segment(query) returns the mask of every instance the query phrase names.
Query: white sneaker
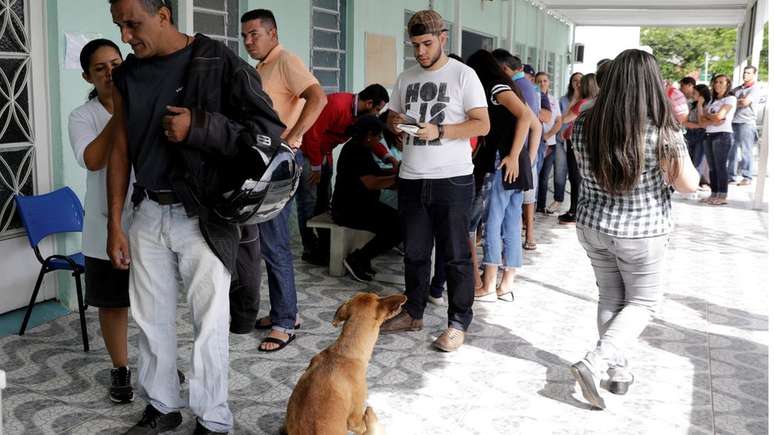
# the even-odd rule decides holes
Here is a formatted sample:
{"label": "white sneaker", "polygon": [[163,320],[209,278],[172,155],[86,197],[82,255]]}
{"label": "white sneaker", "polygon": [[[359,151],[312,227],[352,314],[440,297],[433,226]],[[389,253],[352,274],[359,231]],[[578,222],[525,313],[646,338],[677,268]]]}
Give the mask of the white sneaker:
{"label": "white sneaker", "polygon": [[442,306],[445,305],[445,301],[443,297],[444,296],[442,296],[438,298],[434,297],[431,295],[428,296],[428,301],[433,304],[436,305]]}
{"label": "white sneaker", "polygon": [[561,209],[562,205],[562,203],[557,201],[553,201],[545,210],[551,213],[555,213]]}

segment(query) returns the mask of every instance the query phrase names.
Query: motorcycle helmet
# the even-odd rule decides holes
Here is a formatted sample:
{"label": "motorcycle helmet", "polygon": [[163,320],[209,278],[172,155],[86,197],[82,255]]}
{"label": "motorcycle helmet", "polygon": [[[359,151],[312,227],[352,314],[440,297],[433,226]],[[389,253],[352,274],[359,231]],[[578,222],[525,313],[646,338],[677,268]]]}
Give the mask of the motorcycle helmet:
{"label": "motorcycle helmet", "polygon": [[[298,186],[301,173],[301,166],[295,161],[295,151],[283,141],[277,146],[271,146],[259,140],[257,144],[247,151],[247,155],[241,156],[241,163],[257,169],[253,169],[253,174],[244,179],[238,187],[222,194],[222,200],[215,204],[213,210],[217,216],[228,222],[243,225],[250,225],[265,222],[275,217],[293,196]],[[268,154],[273,151],[273,155]]]}

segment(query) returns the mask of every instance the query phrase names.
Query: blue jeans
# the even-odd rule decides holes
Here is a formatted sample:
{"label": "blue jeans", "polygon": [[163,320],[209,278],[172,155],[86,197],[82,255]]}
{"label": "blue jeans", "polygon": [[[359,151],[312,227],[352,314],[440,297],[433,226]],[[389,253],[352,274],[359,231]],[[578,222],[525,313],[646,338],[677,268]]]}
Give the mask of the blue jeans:
{"label": "blue jeans", "polygon": [[757,132],[757,128],[755,124],[737,123],[732,124],[734,135],[734,142],[728,157],[728,169],[729,177],[737,176],[736,157],[737,150],[741,150],[741,160],[739,164],[738,169],[742,177],[748,180],[752,180],[752,147],[758,141]]}
{"label": "blue jeans", "polygon": [[474,192],[474,180],[472,175],[439,179],[399,180],[399,213],[404,234],[405,254],[404,258],[406,295],[408,299],[404,307],[413,319],[422,319],[429,294],[431,253],[435,242],[437,247],[436,252],[440,252],[445,260],[445,270],[448,281],[448,324],[456,329],[467,330],[473,318],[473,274],[470,250],[468,244],[468,229]]}
{"label": "blue jeans", "polygon": [[[486,212],[488,205],[489,195],[492,185],[492,173],[488,173],[484,175],[481,188],[477,190],[471,210],[471,218],[469,228],[469,237],[475,244],[477,230],[481,221],[486,219]],[[441,250],[436,250],[435,262],[432,280],[430,286],[430,295],[436,298],[440,298],[443,294],[446,281],[445,264],[444,258]]]}
{"label": "blue jeans", "polygon": [[564,194],[565,182],[567,175],[566,153],[562,144],[556,144],[558,145],[548,146],[548,155],[545,157],[542,168],[539,174],[537,205],[538,210],[546,208],[547,197],[548,181],[552,168],[554,172],[554,200],[560,202],[564,202]]}
{"label": "blue jeans", "polygon": [[501,170],[497,170],[494,176],[493,187],[490,195],[488,216],[486,224],[486,234],[484,246],[484,257],[483,264],[501,266],[505,268],[514,268],[522,266],[522,254],[521,237],[523,192],[519,190],[504,190]]}
{"label": "blue jeans", "polygon": [[704,129],[689,129],[684,136],[690,157],[695,168],[699,171],[701,163],[704,158],[704,146],[703,144],[705,133]]}
{"label": "blue jeans", "polygon": [[309,253],[317,252],[318,248],[326,251],[324,247],[318,246],[319,241],[313,229],[307,227],[307,221],[316,216],[329,210],[330,190],[332,171],[331,166],[324,162],[321,169],[321,178],[319,184],[314,184],[311,180],[312,169],[309,159],[300,151],[296,153],[296,160],[303,167],[302,174],[296,194],[295,200],[297,208],[298,225],[304,252]]}
{"label": "blue jeans", "polygon": [[704,146],[709,166],[710,180],[710,185],[713,196],[720,196],[725,197],[727,194],[729,176],[727,170],[727,164],[729,151],[733,145],[733,138],[732,133],[724,132],[718,133],[706,133],[704,141]]}
{"label": "blue jeans", "polygon": [[289,201],[278,215],[272,220],[258,224],[260,239],[260,252],[265,262],[271,308],[270,313],[272,328],[287,333],[294,333],[298,309],[293,264],[293,257],[290,246],[289,219],[292,201]]}

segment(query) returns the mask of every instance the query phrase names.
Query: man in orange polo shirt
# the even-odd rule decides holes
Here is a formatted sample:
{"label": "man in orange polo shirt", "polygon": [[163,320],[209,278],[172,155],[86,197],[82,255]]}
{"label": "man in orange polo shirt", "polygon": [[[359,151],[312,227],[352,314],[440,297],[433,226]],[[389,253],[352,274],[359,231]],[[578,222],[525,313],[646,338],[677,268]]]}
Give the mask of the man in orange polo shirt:
{"label": "man in orange polo shirt", "polygon": [[[300,58],[284,49],[279,42],[275,17],[271,11],[264,9],[257,9],[245,13],[241,18],[243,43],[250,57],[259,61],[256,69],[261,78],[264,90],[272,99],[274,108],[287,128],[283,135],[286,142],[295,148],[300,147],[303,135],[312,126],[327,102],[326,96],[318,81],[308,69]],[[294,340],[298,314],[292,255],[290,248],[289,219],[291,200],[281,213],[272,220],[258,225],[260,252],[266,264],[271,309],[269,315],[254,322],[257,329],[271,329],[270,333],[261,343],[258,349],[267,352],[278,351]],[[246,265],[252,265],[255,274],[260,268],[259,258],[255,251],[243,246],[239,251]],[[302,164],[300,151],[297,155],[297,161]]]}

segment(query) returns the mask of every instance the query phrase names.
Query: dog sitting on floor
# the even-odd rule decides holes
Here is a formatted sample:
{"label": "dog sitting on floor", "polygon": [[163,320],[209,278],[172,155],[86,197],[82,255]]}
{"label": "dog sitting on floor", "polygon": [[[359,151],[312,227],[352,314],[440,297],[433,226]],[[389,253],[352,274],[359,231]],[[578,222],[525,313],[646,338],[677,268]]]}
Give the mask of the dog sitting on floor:
{"label": "dog sitting on floor", "polygon": [[381,298],[371,293],[359,293],[339,307],[334,316],[333,325],[345,324],[336,342],[313,357],[308,367],[299,380],[289,399],[284,427],[281,432],[290,435],[342,435],[350,431],[359,435],[368,434],[378,435],[384,433],[372,409],[365,407],[367,393],[366,372],[382,323],[398,314],[407,299],[404,295],[394,295]]}

